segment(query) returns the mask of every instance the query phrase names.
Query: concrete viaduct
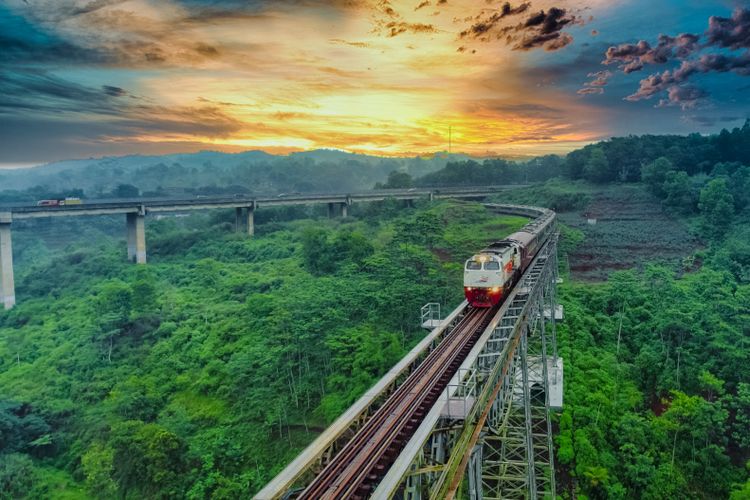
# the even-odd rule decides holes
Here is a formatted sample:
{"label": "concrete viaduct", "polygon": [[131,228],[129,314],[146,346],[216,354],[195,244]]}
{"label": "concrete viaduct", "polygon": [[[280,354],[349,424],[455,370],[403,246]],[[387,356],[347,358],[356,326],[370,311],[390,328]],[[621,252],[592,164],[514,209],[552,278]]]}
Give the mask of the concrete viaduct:
{"label": "concrete viaduct", "polygon": [[419,198],[437,199],[446,198],[478,199],[498,193],[513,186],[491,186],[474,188],[432,190],[428,189],[384,190],[350,194],[310,194],[280,195],[276,197],[254,198],[242,196],[209,198],[199,197],[188,199],[141,199],[115,200],[92,200],[76,205],[52,206],[0,206],[0,299],[7,310],[16,304],[14,280],[11,231],[12,222],[16,220],[51,217],[91,216],[124,214],[126,218],[127,238],[127,256],[129,261],[141,264],[146,264],[145,215],[156,213],[235,208],[236,231],[247,231],[248,235],[254,235],[254,211],[260,207],[271,207],[299,205],[327,204],[329,217],[334,217],[338,213],[347,218],[349,206],[356,202],[374,202],[389,199],[412,201]]}

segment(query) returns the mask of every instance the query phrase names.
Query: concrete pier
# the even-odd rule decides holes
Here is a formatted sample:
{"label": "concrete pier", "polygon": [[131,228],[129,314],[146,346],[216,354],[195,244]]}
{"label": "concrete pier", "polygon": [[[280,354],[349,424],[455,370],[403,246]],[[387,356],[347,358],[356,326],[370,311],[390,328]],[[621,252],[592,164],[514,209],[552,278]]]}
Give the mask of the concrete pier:
{"label": "concrete pier", "polygon": [[243,222],[242,218],[243,212],[243,208],[241,207],[236,207],[235,210],[235,232],[238,233],[242,232],[243,228]]}
{"label": "concrete pier", "polygon": [[145,218],[145,214],[139,213],[127,213],[127,236],[128,260],[140,264],[145,264],[146,262]]}
{"label": "concrete pier", "polygon": [[254,235],[254,208],[254,206],[247,207],[246,217],[247,229],[247,233],[250,237]]}
{"label": "concrete pier", "polygon": [[[340,212],[341,217],[348,217],[348,205],[345,201],[344,203],[328,203],[328,214],[329,218],[335,218]],[[336,208],[340,206],[340,209]]]}
{"label": "concrete pier", "polygon": [[3,303],[4,309],[11,309],[16,303],[15,295],[13,265],[11,233],[11,214],[0,214],[0,299]]}

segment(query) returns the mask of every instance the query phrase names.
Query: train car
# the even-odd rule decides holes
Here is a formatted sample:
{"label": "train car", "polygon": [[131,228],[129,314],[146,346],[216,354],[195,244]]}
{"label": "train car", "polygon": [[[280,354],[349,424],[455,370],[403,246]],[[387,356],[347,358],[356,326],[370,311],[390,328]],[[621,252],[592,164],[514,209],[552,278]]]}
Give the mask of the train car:
{"label": "train car", "polygon": [[67,197],[63,199],[49,199],[39,200],[36,204],[37,206],[44,207],[64,206],[73,205],[80,205],[84,202],[79,198],[75,197]]}
{"label": "train car", "polygon": [[493,307],[502,302],[554,230],[555,213],[551,211],[547,211],[539,217],[505,239],[492,244],[466,261],[464,269],[464,291],[466,299],[471,306],[482,308]]}
{"label": "train car", "polygon": [[60,204],[60,200],[54,199],[45,199],[37,201],[36,205],[41,207],[46,206],[59,206]]}

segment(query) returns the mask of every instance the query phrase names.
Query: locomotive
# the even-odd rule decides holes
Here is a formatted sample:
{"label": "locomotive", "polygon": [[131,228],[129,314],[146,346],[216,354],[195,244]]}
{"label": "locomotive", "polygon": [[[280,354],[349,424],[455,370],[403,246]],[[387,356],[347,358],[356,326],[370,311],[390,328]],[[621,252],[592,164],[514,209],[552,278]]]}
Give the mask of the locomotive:
{"label": "locomotive", "polygon": [[464,291],[466,299],[471,306],[479,308],[493,307],[502,302],[547,240],[554,230],[555,214],[551,211],[545,211],[542,215],[505,239],[491,244],[466,261],[464,268]]}

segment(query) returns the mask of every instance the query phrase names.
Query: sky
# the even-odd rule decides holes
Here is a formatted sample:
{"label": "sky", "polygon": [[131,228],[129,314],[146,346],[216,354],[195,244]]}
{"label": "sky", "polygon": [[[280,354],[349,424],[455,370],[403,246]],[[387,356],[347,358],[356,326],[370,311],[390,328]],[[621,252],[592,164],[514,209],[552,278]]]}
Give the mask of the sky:
{"label": "sky", "polygon": [[389,156],[407,156],[448,151],[487,156],[521,157],[564,152],[613,136],[654,133],[711,133],[741,125],[750,113],[750,1],[701,0],[309,0],[0,0],[0,166],[18,166],[66,159],[131,154],[159,154],[213,150],[232,152],[256,149],[278,154],[322,148]]}

